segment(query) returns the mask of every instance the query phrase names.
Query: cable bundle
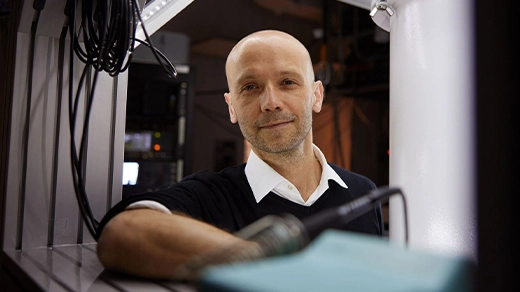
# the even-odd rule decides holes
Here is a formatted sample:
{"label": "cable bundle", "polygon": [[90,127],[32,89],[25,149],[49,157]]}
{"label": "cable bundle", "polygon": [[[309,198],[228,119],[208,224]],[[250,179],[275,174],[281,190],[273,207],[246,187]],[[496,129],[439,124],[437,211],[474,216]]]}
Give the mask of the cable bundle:
{"label": "cable bundle", "polygon": [[[75,0],[71,11],[69,31],[73,40],[73,44],[75,52],[79,59],[87,64],[93,64],[96,70],[103,70],[114,76],[126,70],[129,64],[131,58],[127,58],[128,52],[133,49],[133,38],[138,23],[136,15],[140,13],[135,1],[129,0],[97,1],[81,0],[81,24],[79,32],[82,35],[76,35],[75,26],[77,21],[76,16],[76,2]],[[80,41],[82,41],[84,47],[81,46]]]}
{"label": "cable bundle", "polygon": [[[70,146],[74,185],[76,196],[81,214],[90,233],[96,241],[98,239],[97,228],[99,223],[92,214],[85,188],[89,120],[98,76],[99,72],[104,71],[114,77],[128,69],[135,46],[135,40],[151,48],[158,61],[170,77],[176,77],[177,72],[166,56],[154,47],[141,19],[139,6],[136,0],[68,0],[65,13],[68,17],[68,22],[64,29],[68,29],[70,38],[69,61],[69,117],[71,141]],[[82,126],[81,138],[78,149],[76,144],[76,132],[80,101],[84,101],[84,118]],[[78,57],[85,65],[74,94],[74,56]],[[135,38],[136,29],[140,23],[148,41],[143,41]],[[80,97],[82,92],[86,92],[84,100]],[[78,17],[78,8],[80,8],[81,13]],[[82,241],[80,233],[78,242]]]}

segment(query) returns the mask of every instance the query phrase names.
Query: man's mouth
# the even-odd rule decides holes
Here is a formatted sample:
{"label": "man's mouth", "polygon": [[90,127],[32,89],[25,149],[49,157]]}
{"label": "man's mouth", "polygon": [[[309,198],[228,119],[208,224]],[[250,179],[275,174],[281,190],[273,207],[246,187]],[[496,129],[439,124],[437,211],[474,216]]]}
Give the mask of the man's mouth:
{"label": "man's mouth", "polygon": [[261,128],[266,128],[268,129],[280,127],[284,126],[290,123],[290,121],[275,121],[277,122],[272,122],[265,124],[261,126],[259,127]]}

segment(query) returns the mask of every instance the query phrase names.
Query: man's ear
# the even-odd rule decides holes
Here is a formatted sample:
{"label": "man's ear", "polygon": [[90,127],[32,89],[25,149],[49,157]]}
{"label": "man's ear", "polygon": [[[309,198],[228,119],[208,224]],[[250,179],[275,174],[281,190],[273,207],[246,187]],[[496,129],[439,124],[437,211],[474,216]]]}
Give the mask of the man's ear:
{"label": "man's ear", "polygon": [[313,111],[317,113],[319,113],[321,110],[323,102],[324,96],[324,88],[322,82],[319,80],[314,82],[314,97],[315,99],[313,105]]}
{"label": "man's ear", "polygon": [[237,123],[237,119],[234,108],[233,109],[231,98],[231,93],[225,93],[224,95],[226,103],[228,104],[228,108],[230,117],[230,121],[233,123]]}

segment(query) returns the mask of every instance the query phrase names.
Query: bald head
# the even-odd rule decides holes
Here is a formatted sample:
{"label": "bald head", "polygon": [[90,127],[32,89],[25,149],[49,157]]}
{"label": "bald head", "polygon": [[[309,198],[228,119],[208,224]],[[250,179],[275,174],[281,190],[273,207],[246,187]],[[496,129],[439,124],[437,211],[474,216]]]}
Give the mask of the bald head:
{"label": "bald head", "polygon": [[256,55],[261,58],[263,54],[267,55],[272,54],[287,54],[294,58],[298,65],[304,66],[304,69],[309,82],[314,82],[314,73],[311,59],[309,53],[303,44],[298,40],[292,36],[284,32],[275,30],[263,30],[251,34],[245,37],[235,45],[229,54],[226,63],[226,74],[230,91],[235,77],[235,68],[248,59],[246,56]]}

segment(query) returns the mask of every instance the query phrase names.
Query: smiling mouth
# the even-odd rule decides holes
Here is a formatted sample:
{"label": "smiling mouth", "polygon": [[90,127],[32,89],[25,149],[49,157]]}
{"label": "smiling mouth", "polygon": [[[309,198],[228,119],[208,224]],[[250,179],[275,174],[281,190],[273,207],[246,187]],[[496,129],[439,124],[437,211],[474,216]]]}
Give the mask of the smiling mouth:
{"label": "smiling mouth", "polygon": [[290,123],[290,121],[279,121],[281,122],[276,122],[267,124],[262,126],[260,126],[261,129],[266,128],[268,129],[280,127],[286,125]]}

